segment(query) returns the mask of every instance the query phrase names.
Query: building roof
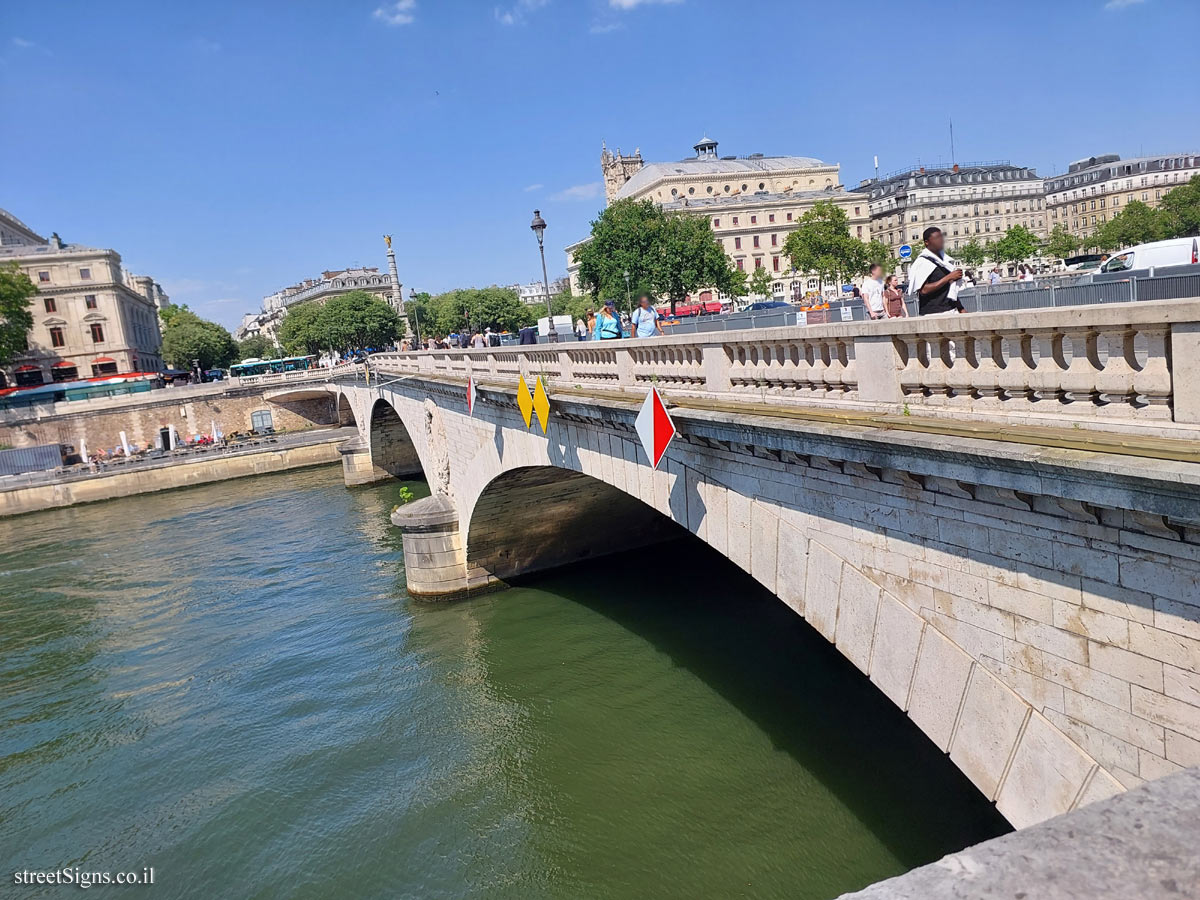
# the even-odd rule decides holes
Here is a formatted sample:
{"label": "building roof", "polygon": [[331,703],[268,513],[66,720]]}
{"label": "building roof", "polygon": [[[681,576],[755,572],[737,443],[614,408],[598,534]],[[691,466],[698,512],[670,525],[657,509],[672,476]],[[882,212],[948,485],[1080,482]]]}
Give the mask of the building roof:
{"label": "building roof", "polygon": [[702,158],[687,159],[677,162],[650,163],[643,166],[617,193],[617,199],[623,199],[645,191],[660,180],[679,176],[698,177],[726,174],[735,175],[777,172],[795,169],[809,169],[828,165],[817,158],[790,156],[757,157],[724,159]]}
{"label": "building roof", "polygon": [[811,201],[856,198],[866,202],[868,194],[846,190],[839,187],[828,190],[817,190],[774,192],[764,191],[742,194],[738,196],[716,195],[712,196],[680,198],[660,204],[663,209],[672,211],[685,210],[709,213],[719,212],[727,208],[735,210],[752,206],[761,206],[802,201]]}
{"label": "building roof", "polygon": [[29,226],[6,210],[0,208],[0,219],[6,220],[11,226],[24,231],[34,239],[41,243],[47,243],[47,240],[36,233]]}

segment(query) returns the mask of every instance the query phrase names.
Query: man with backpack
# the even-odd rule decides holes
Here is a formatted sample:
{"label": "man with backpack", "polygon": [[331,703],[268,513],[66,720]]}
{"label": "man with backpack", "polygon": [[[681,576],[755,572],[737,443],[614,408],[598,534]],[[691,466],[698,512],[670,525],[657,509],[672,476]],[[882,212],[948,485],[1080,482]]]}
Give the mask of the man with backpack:
{"label": "man with backpack", "polygon": [[653,308],[649,295],[644,294],[639,297],[638,306],[634,311],[631,319],[632,329],[632,336],[637,338],[652,337],[657,333],[660,337],[664,335],[657,310]]}

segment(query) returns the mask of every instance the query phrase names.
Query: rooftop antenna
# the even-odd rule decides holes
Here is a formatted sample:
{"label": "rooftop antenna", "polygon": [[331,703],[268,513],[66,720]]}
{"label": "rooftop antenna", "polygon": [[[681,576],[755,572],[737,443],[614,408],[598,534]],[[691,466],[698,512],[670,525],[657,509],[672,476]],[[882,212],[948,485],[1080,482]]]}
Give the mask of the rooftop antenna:
{"label": "rooftop antenna", "polygon": [[949,122],[950,137],[951,157],[952,166],[956,162],[955,155],[953,124],[952,117],[950,117]]}
{"label": "rooftop antenna", "polygon": [[875,181],[878,182],[879,178],[879,165],[878,156],[877,153],[874,158]]}

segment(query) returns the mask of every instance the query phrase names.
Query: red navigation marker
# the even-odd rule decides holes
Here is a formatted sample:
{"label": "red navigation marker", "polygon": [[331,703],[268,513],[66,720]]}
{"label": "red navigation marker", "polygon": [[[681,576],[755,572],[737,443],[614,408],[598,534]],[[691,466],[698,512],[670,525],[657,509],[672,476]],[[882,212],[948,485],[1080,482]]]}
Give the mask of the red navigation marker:
{"label": "red navigation marker", "polygon": [[667,448],[677,431],[657,390],[651,388],[635,421],[636,430],[653,468],[656,469],[664,456]]}
{"label": "red navigation marker", "polygon": [[475,383],[472,377],[468,377],[466,391],[466,398],[468,415],[473,416],[477,398],[477,393]]}

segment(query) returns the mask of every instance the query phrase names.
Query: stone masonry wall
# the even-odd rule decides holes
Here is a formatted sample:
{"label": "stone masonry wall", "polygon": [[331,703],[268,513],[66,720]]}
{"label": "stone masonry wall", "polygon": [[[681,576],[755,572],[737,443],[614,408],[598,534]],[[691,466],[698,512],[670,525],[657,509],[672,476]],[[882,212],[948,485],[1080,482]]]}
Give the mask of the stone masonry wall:
{"label": "stone masonry wall", "polygon": [[51,443],[71,444],[77,449],[85,439],[90,452],[102,447],[110,451],[120,445],[120,432],[124,430],[130,443],[154,444],[161,428],[173,423],[181,438],[196,433],[209,433],[213,420],[224,434],[250,431],[252,412],[270,409],[276,431],[300,430],[337,423],[338,417],[333,395],[290,401],[285,405],[264,400],[262,387],[227,390],[222,393],[194,395],[187,391],[170,388],[129,396],[127,404],[16,423],[0,424],[0,444],[22,447]]}
{"label": "stone masonry wall", "polygon": [[[830,640],[927,733],[1016,826],[1027,825],[1200,761],[1200,533],[1193,522],[1172,521],[1133,510],[1094,506],[1054,492],[1043,471],[1025,478],[1048,489],[1024,491],[933,474],[811,452],[817,435],[801,426],[770,431],[733,423],[688,426],[657,472],[648,467],[626,411],[564,412],[560,403],[548,437],[527,430],[512,407],[494,399],[473,419],[460,410],[460,390],[413,384],[384,390],[412,432],[423,463],[434,452],[419,425],[422,399],[432,394],[442,413],[451,476],[448,489],[471,533],[464,564],[479,564],[473,515],[495,477],[520,466],[549,466],[579,471],[632,495],[687,528],[754,576]],[[951,471],[939,461],[953,448],[946,447],[930,471]],[[988,459],[972,460],[986,482]]]}

